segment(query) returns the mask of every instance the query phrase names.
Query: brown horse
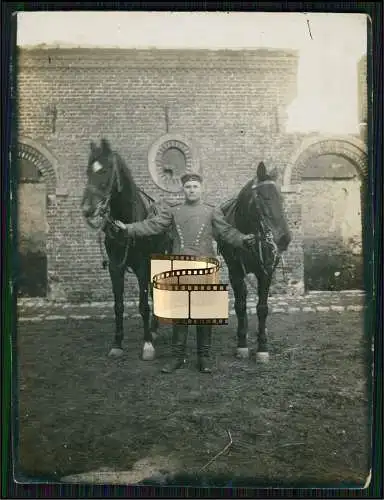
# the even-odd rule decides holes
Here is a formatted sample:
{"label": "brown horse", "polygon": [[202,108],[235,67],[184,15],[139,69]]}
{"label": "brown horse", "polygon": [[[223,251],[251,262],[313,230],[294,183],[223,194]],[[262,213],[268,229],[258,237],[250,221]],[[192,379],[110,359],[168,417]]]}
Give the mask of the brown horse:
{"label": "brown horse", "polygon": [[250,249],[234,249],[222,241],[218,241],[218,248],[228,266],[229,276],[235,299],[235,310],[238,322],[237,333],[237,356],[242,357],[248,357],[249,353],[247,341],[248,322],[247,311],[247,289],[245,281],[246,274],[252,273],[256,276],[258,284],[258,302],[257,306],[258,324],[258,344],[257,359],[261,361],[267,361],[269,357],[266,330],[266,322],[268,314],[268,297],[273,274],[281,258],[281,253],[287,249],[291,241],[291,235],[284,212],[281,194],[275,181],[275,177],[268,174],[265,166],[262,161],[258,167],[256,177],[247,183],[236,198],[227,201],[221,207],[227,221],[245,234],[254,233],[258,239],[256,245]]}
{"label": "brown horse", "polygon": [[115,337],[109,355],[116,357],[123,355],[123,342],[124,334],[123,323],[124,301],[124,282],[125,272],[130,268],[137,278],[139,286],[139,311],[143,320],[144,334],[142,356],[143,360],[153,360],[155,353],[153,342],[154,334],[158,329],[158,320],[152,314],[152,322],[149,301],[149,295],[152,291],[150,280],[150,268],[151,254],[160,253],[168,253],[171,241],[167,235],[158,236],[143,240],[127,238],[118,231],[114,231],[113,221],[117,220],[127,223],[143,220],[153,214],[157,214],[157,206],[153,199],[141,190],[137,186],[128,167],[120,155],[112,150],[107,140],[102,139],[99,148],[91,141],[87,172],[87,183],[85,187],[81,205],[83,215],[89,226],[105,234],[105,247],[114,298],[115,324]]}

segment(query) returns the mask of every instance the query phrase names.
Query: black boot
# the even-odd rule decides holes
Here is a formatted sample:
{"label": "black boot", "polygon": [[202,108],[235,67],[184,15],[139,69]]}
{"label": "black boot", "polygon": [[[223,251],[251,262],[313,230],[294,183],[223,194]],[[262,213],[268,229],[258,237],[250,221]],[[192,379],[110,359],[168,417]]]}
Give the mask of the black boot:
{"label": "black boot", "polygon": [[173,325],[172,348],[172,355],[173,359],[164,366],[161,371],[164,373],[171,373],[185,365],[186,359],[185,353],[188,330],[188,325],[177,325]]}
{"label": "black boot", "polygon": [[199,325],[197,328],[197,345],[198,363],[198,367],[201,373],[211,373],[211,354],[212,326],[208,325],[207,326]]}

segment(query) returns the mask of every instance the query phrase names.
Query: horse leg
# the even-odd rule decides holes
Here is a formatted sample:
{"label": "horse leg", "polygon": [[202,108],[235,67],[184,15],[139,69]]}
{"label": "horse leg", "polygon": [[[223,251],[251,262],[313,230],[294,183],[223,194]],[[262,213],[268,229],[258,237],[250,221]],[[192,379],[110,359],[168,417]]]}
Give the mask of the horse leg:
{"label": "horse leg", "polygon": [[124,335],[123,326],[124,300],[124,270],[115,270],[110,267],[109,270],[112,283],[114,298],[115,326],[115,337],[114,342],[108,356],[114,357],[118,357],[122,356],[123,352],[122,344]]}
{"label": "horse leg", "polygon": [[267,337],[266,322],[268,314],[268,300],[269,292],[271,281],[271,277],[268,275],[258,276],[258,302],[257,306],[258,326],[258,331],[257,335],[258,339],[258,349],[256,355],[256,360],[262,362],[268,362],[269,358]]}
{"label": "horse leg", "polygon": [[235,301],[234,306],[237,318],[238,325],[237,330],[237,349],[236,356],[239,358],[249,358],[249,349],[247,343],[248,320],[247,311],[247,288],[242,274],[232,273],[229,276],[230,282],[234,293]]}
{"label": "horse leg", "polygon": [[153,341],[150,326],[150,317],[149,294],[149,280],[146,272],[139,271],[139,311],[143,321],[144,333],[144,343],[142,353],[142,359],[146,361],[149,360],[153,360],[155,356],[155,350],[152,341]]}
{"label": "horse leg", "polygon": [[150,331],[152,336],[152,340],[155,341],[157,337],[158,334],[159,322],[158,318],[153,314],[153,288],[151,284],[150,289],[150,293],[152,301],[152,313],[151,318]]}

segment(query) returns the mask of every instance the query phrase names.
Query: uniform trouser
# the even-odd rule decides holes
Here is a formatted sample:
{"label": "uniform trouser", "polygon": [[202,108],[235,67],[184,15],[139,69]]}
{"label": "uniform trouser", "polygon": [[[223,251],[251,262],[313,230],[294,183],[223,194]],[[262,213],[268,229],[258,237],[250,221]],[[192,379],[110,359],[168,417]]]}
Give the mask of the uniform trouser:
{"label": "uniform trouser", "polygon": [[[212,341],[212,325],[197,325],[196,329],[197,349],[198,358],[210,358],[210,353]],[[184,358],[188,334],[188,325],[174,324],[173,328],[172,347],[173,353],[176,358]]]}

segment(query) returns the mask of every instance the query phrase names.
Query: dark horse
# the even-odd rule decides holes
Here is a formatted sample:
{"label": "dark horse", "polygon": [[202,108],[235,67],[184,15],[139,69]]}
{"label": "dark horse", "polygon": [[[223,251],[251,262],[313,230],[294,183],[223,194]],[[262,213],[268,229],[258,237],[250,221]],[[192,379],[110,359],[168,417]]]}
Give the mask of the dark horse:
{"label": "dark horse", "polygon": [[287,249],[291,241],[291,235],[284,212],[281,195],[275,181],[275,176],[268,174],[265,166],[262,161],[258,167],[256,177],[244,186],[237,197],[227,201],[220,207],[227,221],[244,234],[252,233],[257,236],[257,244],[251,249],[235,249],[222,241],[218,241],[218,249],[228,266],[229,278],[235,296],[235,310],[238,322],[237,333],[237,356],[242,357],[248,357],[249,353],[247,341],[248,322],[247,311],[247,288],[245,282],[246,275],[251,273],[256,276],[258,285],[258,302],[257,306],[258,326],[258,344],[257,359],[261,361],[267,361],[269,357],[266,330],[266,321],[268,314],[268,297],[273,274],[281,259],[281,253]]}
{"label": "dark horse", "polygon": [[136,276],[139,284],[139,311],[143,319],[144,333],[144,344],[142,354],[143,360],[150,360],[154,358],[153,335],[158,327],[158,321],[151,313],[149,302],[149,295],[152,291],[150,284],[150,267],[151,253],[168,253],[171,241],[167,235],[157,236],[143,240],[127,238],[114,228],[114,221],[119,220],[125,223],[143,220],[148,217],[157,213],[157,208],[154,200],[136,186],[131,173],[121,156],[112,150],[107,140],[102,139],[99,148],[91,141],[87,172],[87,183],[85,188],[81,205],[83,215],[90,227],[105,235],[104,248],[100,239],[101,249],[105,253],[107,258],[104,262],[104,266],[108,265],[114,297],[115,323],[116,327],[114,342],[109,355],[117,357],[123,354],[122,345],[124,336],[123,323],[124,301],[124,283],[125,271],[130,268]]}

